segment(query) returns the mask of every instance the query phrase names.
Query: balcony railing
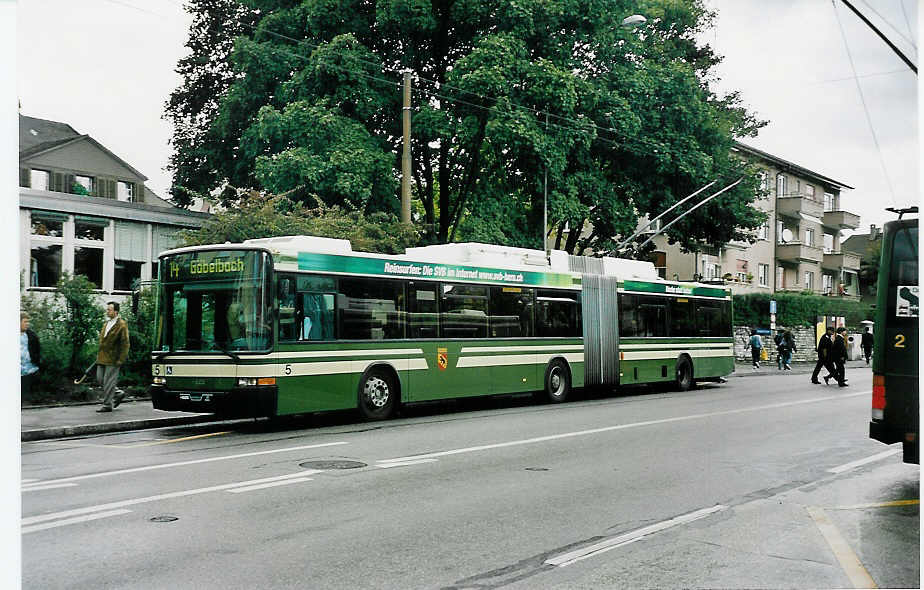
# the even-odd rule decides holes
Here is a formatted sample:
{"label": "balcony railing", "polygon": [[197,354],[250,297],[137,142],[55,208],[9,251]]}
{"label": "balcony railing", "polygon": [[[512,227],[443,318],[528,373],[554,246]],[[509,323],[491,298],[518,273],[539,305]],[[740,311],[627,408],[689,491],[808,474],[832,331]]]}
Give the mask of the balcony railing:
{"label": "balcony railing", "polygon": [[843,229],[855,229],[859,227],[860,223],[860,217],[856,214],[840,210],[834,210],[832,211],[825,211],[822,218],[823,224],[828,227],[840,230]]}
{"label": "balcony railing", "polygon": [[859,270],[861,258],[859,255],[852,252],[836,252],[832,253],[824,253],[821,267],[833,270],[839,270],[842,268],[848,270]]}
{"label": "balcony railing", "polygon": [[821,218],[824,212],[824,204],[814,200],[805,196],[799,195],[790,196],[778,197],[776,203],[777,213],[788,217],[799,218],[801,213],[814,217]]}
{"label": "balcony railing", "polygon": [[818,247],[806,245],[799,242],[777,243],[776,250],[776,257],[781,260],[795,262],[809,262],[820,263],[824,257],[822,249]]}

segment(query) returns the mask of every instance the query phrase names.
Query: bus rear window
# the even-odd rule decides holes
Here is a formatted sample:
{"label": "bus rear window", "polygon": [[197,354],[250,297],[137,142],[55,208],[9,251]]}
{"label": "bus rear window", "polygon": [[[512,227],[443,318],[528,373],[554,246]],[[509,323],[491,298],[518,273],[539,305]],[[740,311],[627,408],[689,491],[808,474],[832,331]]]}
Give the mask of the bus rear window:
{"label": "bus rear window", "polygon": [[918,281],[918,256],[917,252],[918,236],[918,227],[904,227],[897,230],[893,243],[893,253],[890,278],[893,283],[905,285],[916,285]]}

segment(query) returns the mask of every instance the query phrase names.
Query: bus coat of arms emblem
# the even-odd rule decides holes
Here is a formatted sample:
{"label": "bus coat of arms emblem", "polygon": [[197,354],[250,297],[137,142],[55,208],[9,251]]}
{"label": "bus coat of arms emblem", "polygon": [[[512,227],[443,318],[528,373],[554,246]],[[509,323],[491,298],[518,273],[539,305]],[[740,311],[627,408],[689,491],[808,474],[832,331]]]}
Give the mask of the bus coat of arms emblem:
{"label": "bus coat of arms emblem", "polygon": [[437,362],[438,366],[441,371],[445,370],[448,366],[448,353],[447,348],[438,348],[437,353]]}

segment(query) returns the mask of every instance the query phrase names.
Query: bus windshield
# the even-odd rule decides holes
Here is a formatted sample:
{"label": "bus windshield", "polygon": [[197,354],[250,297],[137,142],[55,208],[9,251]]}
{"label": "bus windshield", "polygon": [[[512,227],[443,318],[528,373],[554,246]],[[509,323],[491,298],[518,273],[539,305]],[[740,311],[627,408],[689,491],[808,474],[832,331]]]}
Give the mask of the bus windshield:
{"label": "bus windshield", "polygon": [[267,290],[269,258],[264,252],[219,250],[192,252],[162,258],[160,272],[161,279],[158,306],[157,337],[154,349],[164,352],[262,351],[270,348],[272,333]]}

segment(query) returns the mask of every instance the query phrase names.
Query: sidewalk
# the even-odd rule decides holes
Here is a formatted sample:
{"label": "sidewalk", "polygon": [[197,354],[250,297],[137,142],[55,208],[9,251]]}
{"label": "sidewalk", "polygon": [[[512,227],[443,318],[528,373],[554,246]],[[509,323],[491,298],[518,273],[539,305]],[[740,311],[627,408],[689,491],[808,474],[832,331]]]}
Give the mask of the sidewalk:
{"label": "sidewalk", "polygon": [[120,406],[109,413],[97,413],[99,403],[40,407],[27,407],[21,409],[21,441],[31,441],[70,436],[126,431],[218,421],[214,415],[154,410],[149,399],[125,400]]}
{"label": "sidewalk", "polygon": [[[39,407],[27,407],[21,409],[21,441],[32,441],[71,436],[137,430],[170,426],[223,421],[214,415],[154,410],[149,399],[128,399],[111,413],[96,413],[100,404],[94,403]],[[778,371],[775,362],[763,362],[758,370],[753,370],[750,362],[736,362],[735,372],[729,378],[777,374],[791,374],[810,375],[815,363],[792,363],[792,371]],[[847,361],[846,368],[848,379],[854,371],[870,370],[864,361]]]}
{"label": "sidewalk", "polygon": [[[735,372],[728,377],[744,377],[760,375],[777,374],[804,374],[810,376],[814,369],[815,365],[815,361],[809,362],[792,362],[792,371],[782,371],[777,368],[776,361],[760,361],[760,369],[754,370],[750,361],[743,361],[737,360],[735,366]],[[845,362],[845,371],[848,381],[853,371],[871,371],[871,365],[866,365],[865,360],[855,360]],[[819,376],[819,381],[828,372],[822,367]]]}

